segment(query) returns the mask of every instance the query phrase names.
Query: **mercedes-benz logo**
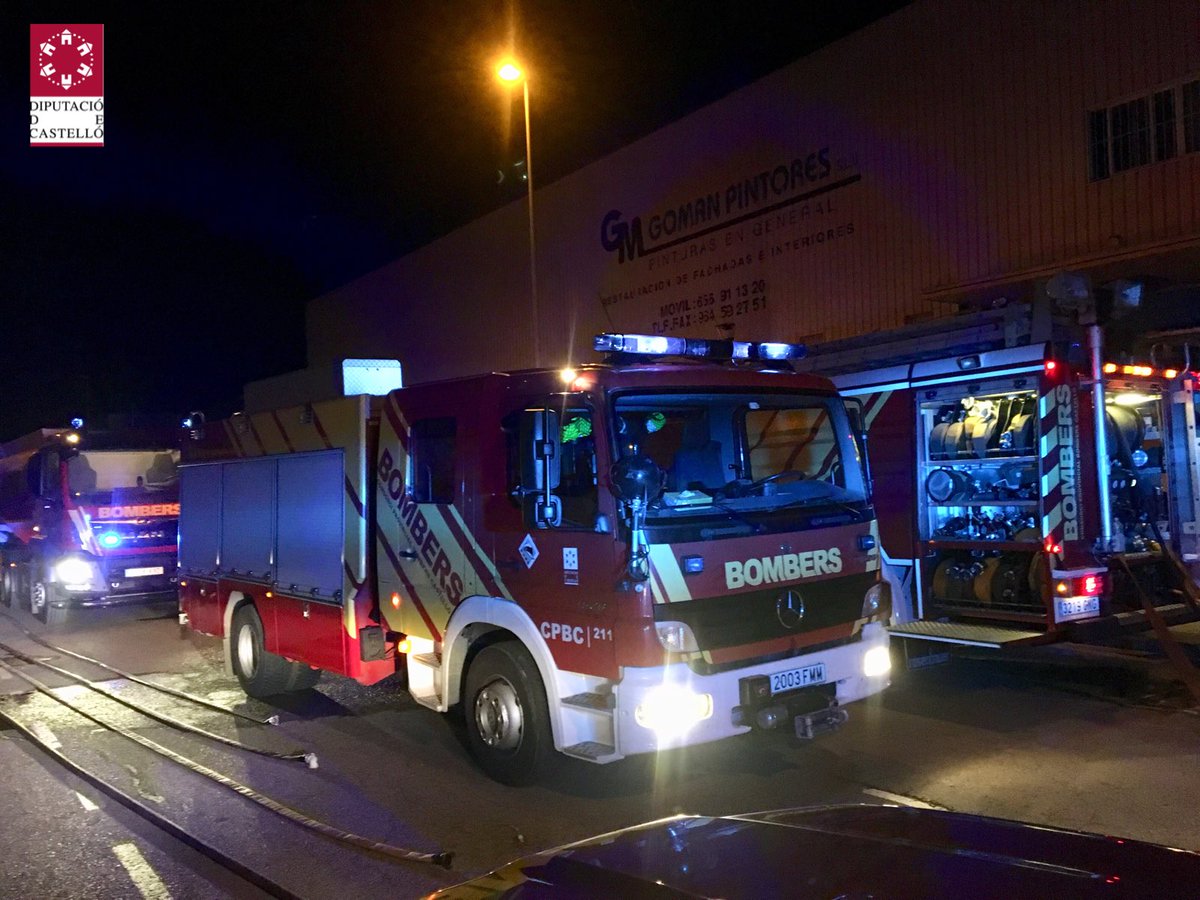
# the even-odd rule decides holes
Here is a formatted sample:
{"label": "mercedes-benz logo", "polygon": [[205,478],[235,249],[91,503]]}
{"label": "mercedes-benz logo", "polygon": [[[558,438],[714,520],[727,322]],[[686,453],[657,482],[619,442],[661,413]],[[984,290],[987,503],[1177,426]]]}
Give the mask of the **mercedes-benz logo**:
{"label": "mercedes-benz logo", "polygon": [[792,630],[799,626],[806,612],[804,599],[799,593],[793,590],[789,590],[778,597],[776,603],[776,612],[778,620],[785,629]]}

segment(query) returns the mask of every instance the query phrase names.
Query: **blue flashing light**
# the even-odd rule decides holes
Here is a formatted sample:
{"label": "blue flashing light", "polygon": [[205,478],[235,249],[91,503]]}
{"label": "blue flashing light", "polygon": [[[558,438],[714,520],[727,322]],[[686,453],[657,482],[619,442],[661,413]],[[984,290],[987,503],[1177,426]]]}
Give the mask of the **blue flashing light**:
{"label": "blue flashing light", "polygon": [[73,417],[70,422],[72,428],[77,429],[81,429],[84,425],[84,419],[80,417]]}
{"label": "blue flashing light", "polygon": [[779,342],[749,342],[718,339],[693,339],[657,335],[619,334],[598,334],[594,340],[594,349],[600,352],[655,356],[676,356],[705,358],[717,360],[750,360],[783,361],[801,358],[807,354],[804,345]]}
{"label": "blue flashing light", "polygon": [[795,349],[795,345],[777,342],[763,342],[759,344],[759,351],[761,358],[771,360],[783,360],[792,358]]}
{"label": "blue flashing light", "polygon": [[121,536],[115,532],[110,531],[100,534],[99,541],[102,546],[108,549],[116,548],[121,544],[122,540]]}

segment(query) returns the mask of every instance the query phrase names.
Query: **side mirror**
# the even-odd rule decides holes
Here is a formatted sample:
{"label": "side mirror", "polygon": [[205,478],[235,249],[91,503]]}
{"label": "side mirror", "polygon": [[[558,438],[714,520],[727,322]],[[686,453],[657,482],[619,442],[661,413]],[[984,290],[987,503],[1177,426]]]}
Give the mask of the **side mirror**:
{"label": "side mirror", "polygon": [[535,525],[540,528],[553,527],[561,524],[562,505],[560,499],[552,492],[559,486],[561,478],[561,442],[560,417],[553,408],[527,409],[521,414],[520,431],[520,460],[522,497]]}
{"label": "side mirror", "polygon": [[865,411],[862,401],[857,398],[849,398],[844,400],[845,406],[853,436],[861,458],[865,493],[868,500],[873,499],[873,482],[868,452],[868,436],[865,421]]}
{"label": "side mirror", "polygon": [[664,473],[652,459],[643,455],[621,458],[614,466],[612,473],[612,483],[614,492],[618,499],[627,503],[636,503],[644,505],[656,498],[663,488]]}

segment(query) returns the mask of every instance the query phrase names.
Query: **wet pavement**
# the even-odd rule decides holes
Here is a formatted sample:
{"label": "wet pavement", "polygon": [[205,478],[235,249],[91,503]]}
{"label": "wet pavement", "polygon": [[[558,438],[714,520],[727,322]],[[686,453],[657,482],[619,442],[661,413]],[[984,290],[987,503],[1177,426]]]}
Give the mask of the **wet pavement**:
{"label": "wet pavement", "polygon": [[[280,714],[279,727],[260,726],[186,704],[65,657],[53,661],[211,730],[277,751],[301,747],[318,753],[320,768],[255,756],[168,729],[54,675],[20,666],[108,721],[169,747],[312,817],[376,840],[425,851],[455,850],[453,871],[388,860],[311,833],[71,712],[0,672],[0,709],[45,729],[75,758],[199,836],[304,897],[414,896],[489,869],[521,854],[677,812],[725,813],[829,803],[908,802],[1200,848],[1194,811],[1200,804],[1200,716],[1153,645],[1033,648],[1001,657],[975,655],[898,676],[890,691],[850,708],[850,722],[839,732],[803,745],[783,735],[756,735],[605,767],[566,761],[540,785],[511,789],[486,780],[465,753],[460,724],[414,704],[394,679],[367,688],[327,674],[315,689],[271,705],[247,700],[221,666],[219,643],[179,628],[171,606],[86,611],[63,627],[48,631],[19,613],[17,622],[65,647],[258,715]],[[243,896],[237,882],[121,809],[50,762],[22,736],[0,730],[0,801],[10,812],[0,823],[0,885],[21,887],[11,896],[138,896],[134,877],[111,848],[133,843],[168,896]],[[57,655],[29,641],[11,622],[0,617],[0,641],[43,659]],[[99,809],[88,813],[77,795],[88,796]]]}

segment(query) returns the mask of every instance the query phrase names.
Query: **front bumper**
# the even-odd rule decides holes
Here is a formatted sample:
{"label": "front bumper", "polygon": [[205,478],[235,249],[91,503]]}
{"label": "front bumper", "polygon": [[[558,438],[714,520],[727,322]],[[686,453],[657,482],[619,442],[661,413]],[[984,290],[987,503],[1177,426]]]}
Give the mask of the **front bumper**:
{"label": "front bumper", "polygon": [[[825,680],[821,685],[775,696],[781,700],[793,698],[807,691],[824,694],[840,707],[879,692],[891,683],[888,675],[867,676],[864,672],[864,659],[872,649],[888,647],[888,634],[882,623],[874,622],[865,626],[860,640],[844,645],[749,667],[708,675],[694,674],[684,662],[658,667],[624,669],[622,680],[615,688],[616,708],[616,750],[619,755],[629,755],[710,742],[750,731],[753,716],[747,716],[742,689],[743,680],[758,676],[766,676],[821,662],[825,667]],[[638,722],[637,708],[648,702],[664,685],[711,697],[711,715],[684,729],[676,731],[660,731]]]}
{"label": "front bumper", "polygon": [[112,599],[175,591],[177,582],[175,558],[169,555],[146,555],[133,557],[105,557],[104,564],[106,581],[105,594]]}

